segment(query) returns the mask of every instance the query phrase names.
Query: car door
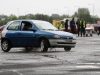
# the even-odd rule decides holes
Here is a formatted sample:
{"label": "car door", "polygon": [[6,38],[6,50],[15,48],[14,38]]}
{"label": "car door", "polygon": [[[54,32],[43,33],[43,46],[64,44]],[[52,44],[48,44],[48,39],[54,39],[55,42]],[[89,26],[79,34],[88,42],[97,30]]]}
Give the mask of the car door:
{"label": "car door", "polygon": [[34,45],[35,37],[34,36],[35,32],[29,30],[28,28],[29,26],[33,27],[33,26],[30,22],[26,21],[22,21],[21,24],[20,33],[20,37],[22,46],[30,46]]}
{"label": "car door", "polygon": [[20,33],[19,29],[20,25],[20,21],[16,21],[12,22],[7,28],[7,30],[8,32],[6,33],[7,39],[8,37],[11,42],[13,46],[20,46],[21,44]]}

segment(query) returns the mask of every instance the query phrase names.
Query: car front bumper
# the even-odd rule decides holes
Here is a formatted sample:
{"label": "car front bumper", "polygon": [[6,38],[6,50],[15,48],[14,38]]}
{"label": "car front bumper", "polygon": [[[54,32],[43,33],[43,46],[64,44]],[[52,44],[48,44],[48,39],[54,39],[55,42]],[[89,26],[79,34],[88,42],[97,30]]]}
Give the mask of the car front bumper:
{"label": "car front bumper", "polygon": [[50,46],[55,47],[75,47],[76,44],[76,40],[74,39],[49,39],[50,45]]}

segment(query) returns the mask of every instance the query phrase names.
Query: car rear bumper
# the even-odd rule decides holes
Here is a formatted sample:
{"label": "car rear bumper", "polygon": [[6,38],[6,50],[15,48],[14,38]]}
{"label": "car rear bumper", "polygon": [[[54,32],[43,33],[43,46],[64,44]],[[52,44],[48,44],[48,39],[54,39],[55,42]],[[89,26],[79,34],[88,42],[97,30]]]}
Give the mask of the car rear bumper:
{"label": "car rear bumper", "polygon": [[76,40],[74,39],[49,39],[50,45],[50,46],[57,47],[75,47],[76,43]]}

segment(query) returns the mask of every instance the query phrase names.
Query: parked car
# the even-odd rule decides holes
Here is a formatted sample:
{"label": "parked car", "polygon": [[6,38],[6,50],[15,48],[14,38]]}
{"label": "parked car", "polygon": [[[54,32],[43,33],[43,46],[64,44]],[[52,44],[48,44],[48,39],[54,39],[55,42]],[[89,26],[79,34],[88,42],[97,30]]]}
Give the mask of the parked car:
{"label": "parked car", "polygon": [[0,33],[1,33],[6,25],[2,25],[4,26],[0,26]]}
{"label": "parked car", "polygon": [[62,31],[60,31],[50,23],[45,21],[37,20],[15,20],[13,21],[12,21],[6,25],[6,26],[2,32],[1,35],[2,33],[1,38],[1,47],[4,52],[6,52],[10,51],[11,48],[16,47],[24,47],[26,51],[30,51],[34,48],[33,47],[35,48],[40,47],[40,48],[42,52],[46,52],[49,50],[47,49],[52,47],[57,48],[64,48],[65,51],[70,51],[72,47],[73,48],[74,48],[76,44],[76,42],[75,35],[71,33]]}
{"label": "parked car", "polygon": [[94,28],[94,31],[97,32],[98,30],[98,25],[96,24],[92,24]]}

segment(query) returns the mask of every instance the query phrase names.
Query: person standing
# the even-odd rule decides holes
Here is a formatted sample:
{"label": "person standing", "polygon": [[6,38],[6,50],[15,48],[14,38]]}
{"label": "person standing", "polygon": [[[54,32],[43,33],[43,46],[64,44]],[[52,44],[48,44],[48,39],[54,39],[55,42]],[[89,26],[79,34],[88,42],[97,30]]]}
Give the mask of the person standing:
{"label": "person standing", "polygon": [[77,33],[79,37],[80,29],[80,19],[77,19],[76,24],[78,29]]}
{"label": "person standing", "polygon": [[71,33],[73,33],[74,35],[76,27],[75,24],[74,18],[72,18],[72,20],[70,22]]}
{"label": "person standing", "polygon": [[60,25],[60,30],[62,30],[63,26],[63,22],[61,22]]}
{"label": "person standing", "polygon": [[65,31],[68,32],[68,21],[70,20],[66,19],[65,24]]}
{"label": "person standing", "polygon": [[86,23],[83,18],[82,18],[80,22],[80,24],[81,36],[82,38],[82,34],[85,38],[85,33]]}
{"label": "person standing", "polygon": [[60,23],[58,21],[57,25],[58,31],[60,28]]}
{"label": "person standing", "polygon": [[98,36],[100,33],[100,18],[97,22],[98,28]]}

